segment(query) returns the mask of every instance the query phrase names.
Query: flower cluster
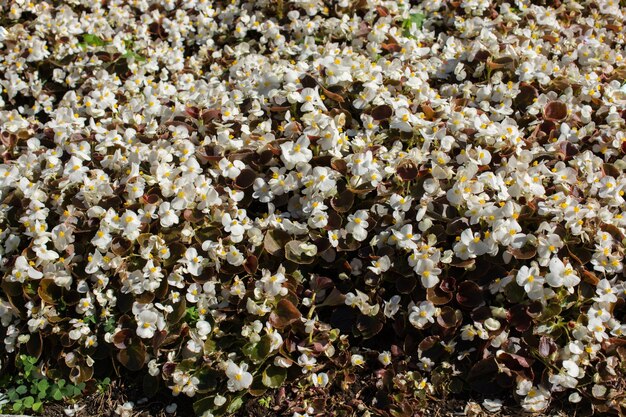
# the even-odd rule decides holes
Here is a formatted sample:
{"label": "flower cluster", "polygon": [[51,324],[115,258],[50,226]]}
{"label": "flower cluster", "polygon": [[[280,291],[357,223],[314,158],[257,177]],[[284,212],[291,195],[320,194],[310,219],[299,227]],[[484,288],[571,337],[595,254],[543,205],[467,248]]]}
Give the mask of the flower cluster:
{"label": "flower cluster", "polygon": [[[12,2],[0,21],[0,201],[0,330],[2,371],[8,371],[17,353],[28,352],[78,384],[119,367],[146,373],[148,395],[165,386],[174,394],[197,398],[195,412],[208,416],[236,412],[246,391],[254,395],[295,382],[315,388],[302,397],[354,383],[356,373],[375,375],[379,392],[365,407],[406,410],[432,393],[467,390],[487,395],[488,409],[514,398],[526,411],[543,412],[553,401],[577,403],[601,412],[623,408],[626,343],[624,264],[626,221],[626,58],[623,8],[618,1],[426,1],[416,6],[407,0],[317,1],[98,1],[63,2]],[[329,411],[319,402],[305,400],[307,409],[292,404],[287,412],[307,416]]]}

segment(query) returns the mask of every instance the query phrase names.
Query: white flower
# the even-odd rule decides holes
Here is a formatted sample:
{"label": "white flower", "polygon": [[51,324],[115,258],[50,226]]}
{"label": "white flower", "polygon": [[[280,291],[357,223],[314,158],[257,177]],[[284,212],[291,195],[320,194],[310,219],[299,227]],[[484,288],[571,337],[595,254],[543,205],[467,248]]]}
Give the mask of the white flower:
{"label": "white flower", "polygon": [[43,274],[32,266],[24,256],[20,256],[16,259],[15,263],[11,278],[12,281],[20,282],[24,282],[27,277],[33,279],[41,279],[43,276]]}
{"label": "white flower", "polygon": [[415,327],[420,329],[424,327],[427,323],[434,323],[434,317],[436,313],[436,309],[433,303],[429,301],[423,301],[418,305],[413,305],[410,310],[409,317],[409,322]]}
{"label": "white flower", "polygon": [[611,283],[607,279],[603,279],[599,281],[596,287],[596,293],[597,295],[596,300],[601,302],[605,302],[612,303],[617,301],[616,291]]}
{"label": "white flower", "polygon": [[569,395],[568,400],[572,403],[578,403],[582,400],[582,396],[577,392],[574,392]]}
{"label": "white flower", "polygon": [[320,372],[322,373],[313,373],[309,376],[314,386],[323,388],[327,385],[329,381],[329,377],[326,373]]}
{"label": "white flower", "polygon": [[399,295],[393,295],[390,300],[384,302],[384,313],[385,317],[391,318],[395,316],[395,314],[399,311],[401,298]]}
{"label": "white flower", "polygon": [[219,163],[219,167],[221,171],[223,176],[232,179],[238,178],[237,177],[245,167],[245,164],[239,160],[230,161],[226,158],[222,158]]}
{"label": "white flower", "polygon": [[190,246],[186,251],[183,259],[179,261],[184,264],[186,268],[189,273],[195,276],[199,276],[201,274],[203,267],[203,262],[204,258],[198,254],[196,249]]}
{"label": "white flower", "polygon": [[166,227],[170,227],[173,225],[178,224],[179,218],[176,213],[171,207],[171,203],[166,201],[162,203],[159,207],[159,214],[160,222],[161,226]]}
{"label": "white flower", "polygon": [[555,257],[550,260],[549,265],[550,272],[546,276],[546,282],[553,287],[559,287],[564,286],[573,292],[573,287],[579,284],[580,278],[576,274],[570,264],[566,267],[561,260]]}
{"label": "white flower", "polygon": [[157,328],[158,314],[151,310],[146,309],[140,312],[137,318],[137,336],[144,338],[152,338]]}
{"label": "white flower", "polygon": [[280,145],[281,151],[281,160],[284,162],[287,169],[292,169],[299,163],[304,163],[310,161],[313,155],[311,150],[309,149],[310,141],[306,136],[301,136],[295,143],[290,141]]}
{"label": "white flower", "polygon": [[[431,259],[422,257],[415,252],[409,257],[409,265],[413,264],[415,272],[420,275],[421,282],[425,289],[432,288],[436,286],[440,281],[439,276],[443,271],[435,265],[437,264]],[[415,262],[415,257],[417,259]]]}
{"label": "white flower", "polygon": [[364,357],[361,355],[357,354],[353,354],[351,357],[351,364],[354,366],[360,366],[364,364]]}
{"label": "white flower", "polygon": [[259,283],[262,284],[263,292],[267,295],[273,297],[279,295],[287,295],[288,290],[282,286],[287,281],[284,273],[285,271],[282,265],[274,275],[267,270],[263,270],[263,275]]}
{"label": "white flower", "polygon": [[124,232],[128,239],[133,240],[138,236],[139,232],[138,230],[141,225],[139,218],[133,211],[127,210],[121,218],[120,222]]}
{"label": "white flower", "polygon": [[369,217],[368,213],[364,210],[358,210],[357,212],[349,216],[348,217],[348,223],[345,228],[347,232],[353,236],[355,240],[360,241],[364,241],[367,237],[367,228],[369,225],[367,221]]}
{"label": "white flower", "polygon": [[391,262],[388,256],[385,255],[376,260],[372,261],[372,265],[368,267],[368,269],[376,274],[381,274],[382,272],[386,272],[391,266]]}
{"label": "white flower", "polygon": [[517,392],[518,395],[524,396],[521,403],[522,407],[527,411],[534,412],[540,412],[546,409],[550,400],[550,392],[541,386],[533,386],[531,382],[523,379],[518,385]]}
{"label": "white flower", "polygon": [[595,385],[592,388],[592,393],[594,397],[599,398],[603,398],[607,391],[607,389],[605,386],[597,384],[593,384]]}
{"label": "white flower", "polygon": [[495,413],[501,410],[502,406],[502,401],[498,399],[484,399],[482,403],[483,408],[489,412],[491,413]]}
{"label": "white flower", "polygon": [[303,353],[303,354],[299,356],[297,363],[302,369],[302,373],[307,373],[311,371],[315,366],[317,362],[316,358],[312,356],[305,353]]}
{"label": "white flower", "polygon": [[530,268],[524,264],[519,270],[516,276],[516,280],[517,284],[524,288],[530,299],[537,299],[543,297],[543,286],[544,280],[542,276],[540,276],[540,272],[537,265],[531,266]]}
{"label": "white flower", "polygon": [[209,334],[210,334],[212,330],[212,326],[207,321],[203,320],[199,320],[196,324],[196,328],[200,337],[204,338]]}
{"label": "white flower", "polygon": [[233,361],[229,361],[226,368],[226,376],[229,378],[227,382],[227,386],[228,390],[232,392],[241,390],[246,389],[251,385],[253,377],[248,371],[247,373],[248,365],[242,362],[238,367]]}
{"label": "white flower", "polygon": [[389,351],[383,351],[378,355],[378,359],[380,363],[384,366],[388,366],[391,362],[392,359],[391,354]]}
{"label": "white flower", "polygon": [[395,238],[396,244],[401,248],[412,250],[417,249],[417,245],[416,241],[420,238],[420,234],[413,234],[413,226],[410,224],[406,224],[398,231],[393,229],[393,235]]}

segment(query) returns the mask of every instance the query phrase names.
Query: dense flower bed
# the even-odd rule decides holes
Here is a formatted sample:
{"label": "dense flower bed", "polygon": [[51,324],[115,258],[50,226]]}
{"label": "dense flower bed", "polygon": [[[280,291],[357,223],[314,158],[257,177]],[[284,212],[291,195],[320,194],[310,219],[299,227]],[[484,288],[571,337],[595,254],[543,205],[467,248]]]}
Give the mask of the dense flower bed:
{"label": "dense flower bed", "polygon": [[[497,410],[502,401],[517,401],[527,411],[542,412],[554,401],[592,406],[598,411],[626,412],[624,366],[626,355],[624,288],[626,108],[624,7],[617,1],[540,1],[430,0],[413,7],[408,1],[341,0],[255,1],[74,1],[62,2],[2,2],[0,34],[1,232],[0,353],[2,372],[12,372],[19,354],[34,356],[44,374],[68,377],[76,385],[121,369],[142,373],[147,394],[166,386],[176,395],[194,397],[196,413],[208,416],[235,412],[247,397],[288,385],[334,389],[352,384],[354,368],[375,376],[377,394],[365,407],[378,412],[410,413],[410,400],[449,395],[480,395],[487,410]],[[303,403],[288,413],[313,415],[324,410]]]}

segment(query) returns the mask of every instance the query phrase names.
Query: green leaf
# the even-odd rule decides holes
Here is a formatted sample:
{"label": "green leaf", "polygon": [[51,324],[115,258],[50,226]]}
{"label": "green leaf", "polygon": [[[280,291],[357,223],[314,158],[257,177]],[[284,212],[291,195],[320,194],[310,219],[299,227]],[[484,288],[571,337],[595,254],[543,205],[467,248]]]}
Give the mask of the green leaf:
{"label": "green leaf", "polygon": [[243,405],[243,400],[241,396],[232,399],[227,408],[226,410],[227,414],[234,413]]}
{"label": "green leaf", "polygon": [[110,318],[106,320],[103,327],[106,332],[111,332],[115,329],[116,325],[115,320],[112,318]]}
{"label": "green leaf", "polygon": [[25,385],[21,385],[16,388],[16,392],[21,395],[25,394],[27,391],[27,387]]}
{"label": "green leaf", "polygon": [[208,411],[212,410],[215,405],[214,404],[214,397],[206,397],[199,400],[198,400],[193,403],[193,409],[196,415],[201,415]]}
{"label": "green leaf", "polygon": [[133,51],[127,51],[126,53],[122,55],[122,58],[128,59],[131,58],[135,59],[137,61],[142,62],[146,61],[146,58],[143,56]]}
{"label": "green leaf", "polygon": [[52,398],[57,401],[61,401],[63,399],[63,395],[61,391],[57,388],[58,389],[53,390],[52,394]]}
{"label": "green leaf", "polygon": [[35,401],[34,397],[30,396],[29,396],[24,399],[23,403],[26,408],[32,408],[33,404],[34,406]]}
{"label": "green leaf", "polygon": [[403,35],[407,37],[413,37],[410,32],[413,25],[415,25],[418,30],[422,30],[424,19],[425,21],[425,15],[420,13],[414,13],[409,16],[409,18],[405,19],[402,24],[403,31]]}
{"label": "green leaf", "polygon": [[185,322],[189,324],[192,327],[196,324],[199,319],[199,314],[196,307],[194,306],[187,308],[185,311]]}
{"label": "green leaf", "polygon": [[40,412],[43,408],[43,404],[40,400],[39,402],[35,402],[32,407],[32,410],[35,412]]}
{"label": "green leaf", "polygon": [[18,401],[13,404],[13,411],[15,412],[19,412],[23,409],[23,405],[21,401]]}
{"label": "green leaf", "polygon": [[107,44],[103,39],[96,35],[90,34],[87,34],[83,35],[83,40],[85,44],[92,46],[103,46]]}
{"label": "green leaf", "polygon": [[46,391],[50,385],[47,379],[41,379],[37,384],[37,389],[40,391]]}
{"label": "green leaf", "polygon": [[270,388],[278,388],[282,385],[286,378],[287,374],[286,368],[270,365],[263,371],[262,380],[264,385]]}
{"label": "green leaf", "polygon": [[271,341],[269,335],[263,335],[258,343],[249,343],[242,348],[243,353],[247,356],[256,364],[263,362],[269,354],[271,349]]}
{"label": "green leaf", "polygon": [[19,394],[17,393],[15,389],[12,389],[7,392],[7,396],[10,402],[14,402],[19,398]]}
{"label": "green leaf", "polygon": [[524,288],[519,286],[515,281],[510,282],[504,289],[504,293],[508,301],[515,303],[520,303],[524,299],[525,293]]}

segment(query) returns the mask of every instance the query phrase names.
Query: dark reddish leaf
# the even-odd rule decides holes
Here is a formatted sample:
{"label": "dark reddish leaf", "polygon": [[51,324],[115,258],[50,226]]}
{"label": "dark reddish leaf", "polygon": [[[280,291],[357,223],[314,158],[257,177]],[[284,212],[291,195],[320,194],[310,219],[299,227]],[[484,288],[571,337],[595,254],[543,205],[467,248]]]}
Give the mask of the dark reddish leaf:
{"label": "dark reddish leaf", "polygon": [[474,308],[478,306],[484,302],[483,299],[482,289],[475,282],[471,281],[465,281],[459,284],[456,296],[456,300],[461,306],[469,308]]}
{"label": "dark reddish leaf", "polygon": [[246,259],[244,263],[244,268],[247,273],[251,275],[255,274],[258,268],[258,258],[254,255],[249,255]]}
{"label": "dark reddish leaf", "polygon": [[333,280],[329,278],[324,276],[316,275],[310,282],[310,287],[313,291],[318,292],[325,289],[332,288],[334,285]]}
{"label": "dark reddish leaf", "polygon": [[119,361],[123,366],[132,371],[138,371],[142,369],[145,363],[147,354],[145,348],[143,344],[140,340],[135,339],[132,344],[125,349],[119,351],[117,356]]}
{"label": "dark reddish leaf", "polygon": [[111,245],[111,250],[114,254],[119,256],[123,256],[129,253],[132,246],[132,242],[120,236],[117,236],[113,238]]}
{"label": "dark reddish leaf", "polygon": [[220,111],[216,109],[207,109],[202,111],[202,113],[201,117],[204,123],[208,124],[213,120],[218,118],[220,114]]}
{"label": "dark reddish leaf", "polygon": [[566,245],[569,254],[572,259],[573,260],[580,265],[584,265],[591,261],[592,257],[592,251],[578,244],[574,245]]}
{"label": "dark reddish leaf", "polygon": [[430,105],[426,104],[421,104],[421,108],[423,113],[424,113],[426,119],[429,120],[433,120],[435,116],[435,112]]}
{"label": "dark reddish leaf", "polygon": [[347,164],[345,160],[338,158],[333,158],[331,161],[331,166],[334,170],[339,172],[342,174],[346,174],[347,172]]}
{"label": "dark reddish leaf", "polygon": [[452,328],[458,327],[461,323],[463,319],[463,316],[460,310],[454,309],[448,306],[444,306],[441,310],[440,314],[437,318],[437,323],[442,327],[447,329]]}
{"label": "dark reddish leaf", "polygon": [[374,120],[379,121],[385,120],[390,118],[392,116],[393,112],[391,106],[387,105],[379,105],[372,110],[371,115]]}
{"label": "dark reddish leaf", "polygon": [[300,320],[301,316],[300,311],[296,308],[292,302],[286,299],[281,299],[274,310],[270,315],[269,322],[276,328],[281,329],[286,327],[291,324]]}
{"label": "dark reddish leaf", "polygon": [[361,315],[357,318],[356,329],[360,335],[367,339],[375,336],[382,330],[383,326],[383,322],[376,317]]}
{"label": "dark reddish leaf", "polygon": [[382,6],[376,6],[376,10],[378,14],[382,17],[386,17],[389,15],[389,11],[386,7]]}
{"label": "dark reddish leaf", "polygon": [[331,91],[320,85],[320,87],[324,95],[328,98],[339,103],[343,103],[345,100],[342,96]]}
{"label": "dark reddish leaf", "polygon": [[469,227],[468,219],[464,218],[456,218],[449,222],[446,227],[445,232],[447,235],[454,236],[460,236],[462,231]]}
{"label": "dark reddish leaf", "polygon": [[198,119],[200,114],[200,111],[198,107],[192,106],[186,106],[185,111],[190,117],[194,119]]}
{"label": "dark reddish leaf", "polygon": [[515,61],[512,57],[508,56],[504,56],[498,58],[492,59],[488,59],[486,64],[488,68],[493,69],[491,70],[498,69],[513,68]]}
{"label": "dark reddish leaf", "polygon": [[521,83],[519,89],[519,94],[515,97],[514,101],[514,105],[519,108],[524,109],[531,105],[538,96],[538,92],[536,88],[529,84],[525,83]]}
{"label": "dark reddish leaf", "polygon": [[[624,240],[625,238],[624,234],[621,231],[618,227],[612,224],[603,223],[600,227],[602,231],[603,231],[610,234],[616,241],[620,242]],[[620,176],[619,172],[615,177]]]}
{"label": "dark reddish leaf", "polygon": [[254,171],[248,168],[244,168],[240,173],[235,180],[235,185],[240,189],[246,189],[253,185],[254,182],[258,176]]}
{"label": "dark reddish leaf", "polygon": [[499,368],[495,358],[492,356],[481,360],[472,366],[468,374],[467,381],[472,389],[485,394],[492,394],[499,391],[499,387],[495,384],[493,382],[494,377],[498,374]]}
{"label": "dark reddish leaf", "polygon": [[40,282],[37,291],[42,300],[47,303],[55,305],[62,299],[62,295],[63,291],[61,287],[59,287],[55,284],[53,279],[49,278],[43,278]]}
{"label": "dark reddish leaf", "polygon": [[568,112],[566,104],[562,102],[558,101],[550,101],[544,108],[544,119],[552,121],[559,121],[564,120],[567,116],[567,112]]}
{"label": "dark reddish leaf", "polygon": [[31,335],[26,345],[27,349],[29,355],[38,359],[40,358],[43,350],[43,345],[42,332],[36,333]]}
{"label": "dark reddish leaf", "polygon": [[396,171],[401,180],[406,181],[410,181],[415,179],[418,175],[419,170],[415,162],[409,159],[405,159],[398,164]]}
{"label": "dark reddish leaf", "polygon": [[443,291],[439,286],[427,289],[427,294],[426,296],[427,300],[431,302],[436,305],[442,305],[446,304],[452,300],[453,294],[450,292]]}
{"label": "dark reddish leaf", "polygon": [[319,304],[319,307],[330,306],[334,306],[343,305],[345,302],[345,295],[340,292],[337,288],[333,288],[329,295],[327,296],[321,304]]}
{"label": "dark reddish leaf", "polygon": [[270,255],[274,255],[283,250],[288,241],[292,240],[290,236],[287,232],[279,229],[272,229],[266,233],[264,240],[264,248]]}
{"label": "dark reddish leaf", "polygon": [[199,222],[204,219],[204,216],[202,212],[198,210],[197,210],[188,209],[184,210],[183,215],[184,219],[194,224]]}
{"label": "dark reddish leaf", "polygon": [[523,332],[529,329],[532,323],[532,319],[527,313],[526,306],[518,304],[511,307],[507,313],[507,319],[510,325],[514,327],[517,331]]}
{"label": "dark reddish leaf", "polygon": [[166,339],[168,334],[166,330],[162,330],[160,331],[156,331],[154,336],[152,340],[152,346],[155,350],[159,348],[163,343]]}
{"label": "dark reddish leaf", "polygon": [[114,334],[112,340],[114,345],[119,349],[126,349],[130,343],[132,336],[134,336],[134,331],[130,329],[122,329]]}
{"label": "dark reddish leaf", "polygon": [[336,212],[340,213],[344,213],[350,210],[354,202],[354,194],[350,190],[346,189],[331,199],[331,205]]}
{"label": "dark reddish leaf", "polygon": [[408,294],[412,292],[417,285],[417,280],[415,276],[404,277],[402,276],[398,276],[396,282],[396,287],[399,293],[404,294]]}
{"label": "dark reddish leaf", "polygon": [[511,254],[515,259],[522,260],[532,259],[536,256],[537,250],[535,246],[526,245],[522,248],[518,248],[508,247],[507,252]]}
{"label": "dark reddish leaf", "polygon": [[600,279],[593,273],[585,269],[583,269],[581,274],[582,278],[583,281],[595,286],[599,283]]}

